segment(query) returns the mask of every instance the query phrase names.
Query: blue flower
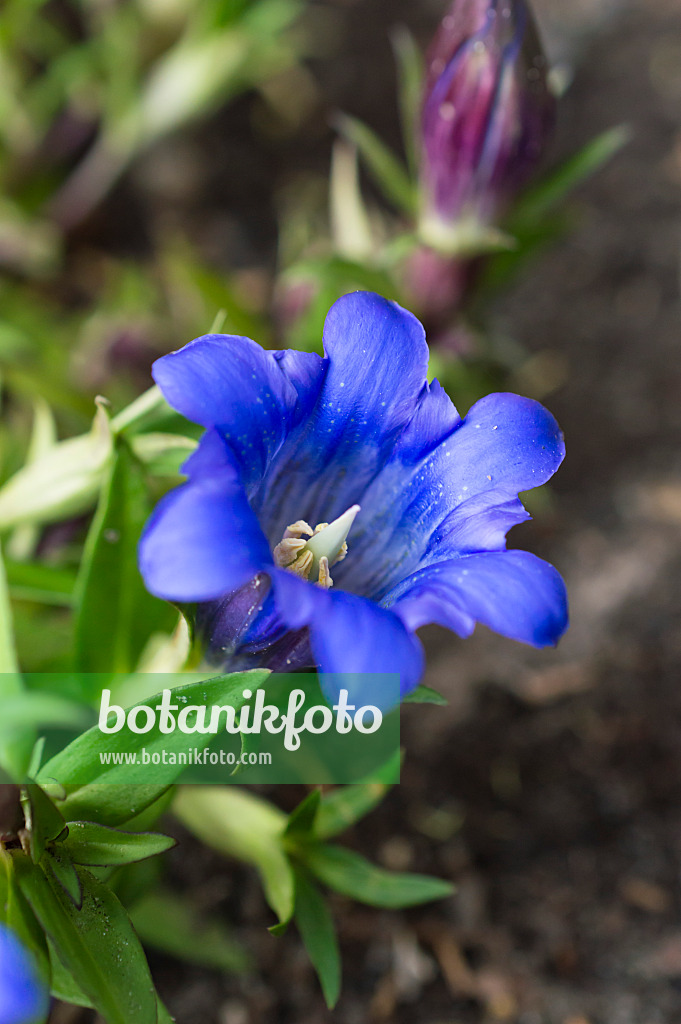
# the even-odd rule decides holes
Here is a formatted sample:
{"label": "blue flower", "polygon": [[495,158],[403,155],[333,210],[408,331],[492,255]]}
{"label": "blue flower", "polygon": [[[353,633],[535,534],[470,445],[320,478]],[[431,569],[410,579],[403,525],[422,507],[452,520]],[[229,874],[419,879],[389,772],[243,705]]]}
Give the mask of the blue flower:
{"label": "blue flower", "polygon": [[0,923],[0,1024],[28,1024],[43,1019],[47,1011],[48,1003],[48,993],[38,976],[34,963],[13,931]]}
{"label": "blue flower", "polygon": [[543,483],[554,473],[565,455],[561,433],[553,417],[538,403],[510,394],[493,394],[479,401],[462,420],[439,382],[426,383],[428,351],[422,326],[408,311],[374,294],[357,292],[341,298],[329,311],[324,330],[325,357],[298,351],[267,352],[245,337],[207,335],[155,362],[154,377],[172,407],[207,429],[197,450],[184,465],[189,480],[162,500],[146,527],[140,546],[140,569],[151,593],[178,602],[200,602],[198,621],[215,659],[251,654],[282,671],[315,664],[325,673],[400,673],[402,696],[416,687],[423,672],[423,651],[414,631],[428,623],[440,623],[466,638],[478,621],[507,636],[540,647],[555,643],[568,625],[565,586],[554,568],[529,553],[505,550],[508,528],[529,518],[517,493]]}

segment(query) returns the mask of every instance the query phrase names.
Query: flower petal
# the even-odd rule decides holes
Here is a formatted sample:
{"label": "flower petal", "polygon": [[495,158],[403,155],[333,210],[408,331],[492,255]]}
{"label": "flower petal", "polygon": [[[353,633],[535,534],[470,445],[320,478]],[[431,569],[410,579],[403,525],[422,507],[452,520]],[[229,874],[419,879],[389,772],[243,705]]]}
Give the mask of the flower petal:
{"label": "flower petal", "polygon": [[198,449],[185,464],[191,480],[170,493],[159,503],[144,530],[139,547],[139,565],[147,588],[156,596],[175,601],[209,601],[240,587],[272,562],[269,546],[249,505],[233,455],[228,447],[213,430],[204,436]]}
{"label": "flower petal", "polygon": [[410,630],[435,621],[464,636],[470,635],[476,621],[501,634],[536,647],[542,647],[556,644],[568,626],[567,597],[564,582],[553,566],[527,552],[514,550],[474,554],[433,565],[416,573],[397,587],[385,602],[400,616]]}
{"label": "flower petal", "polygon": [[[390,459],[357,502],[363,507],[350,540],[353,556],[338,568],[337,584],[379,599],[402,579],[424,564],[449,558],[453,553],[486,549],[491,526],[494,519],[495,546],[499,547],[499,528],[505,518],[507,529],[526,518],[519,504],[507,505],[511,498],[515,503],[518,492],[542,484],[556,471],[564,455],[563,439],[554,417],[536,401],[509,394],[496,394],[480,400],[460,422],[441,394],[430,391],[431,413],[420,412],[395,444]],[[426,428],[436,431],[436,444],[428,449]],[[506,505],[506,512],[492,515],[486,511]],[[425,428],[419,438],[417,423],[421,422]],[[454,552],[458,531],[461,547]]]}
{"label": "flower petal", "polygon": [[[408,629],[397,615],[363,598],[341,591],[327,590],[303,581],[284,571],[274,571],[272,578],[279,615],[291,630],[309,627],[311,648],[320,672],[329,676],[327,697],[337,697],[341,683],[334,677],[340,674],[400,674],[400,696],[410,693],[418,684],[424,669],[423,651],[419,641]],[[359,694],[355,686],[353,696],[371,703],[371,692]]]}
{"label": "flower petal", "polygon": [[[153,376],[168,402],[187,418],[208,428],[216,427],[235,451],[246,485],[258,480],[292,425],[309,412],[309,403],[299,401],[301,391],[314,400],[324,374],[324,360],[312,353],[297,353],[295,358],[286,359],[282,354],[266,351],[248,338],[228,335],[207,335],[196,339],[180,350],[160,358],[153,365]],[[293,375],[292,380],[287,372],[290,367]]]}
{"label": "flower petal", "polygon": [[49,1004],[48,992],[38,974],[32,958],[13,931],[0,922],[0,1024],[28,1024],[32,1021],[42,1020],[47,1012]]}
{"label": "flower petal", "polygon": [[386,459],[396,439],[414,415],[425,384],[428,356],[423,327],[416,318],[398,305],[372,293],[358,292],[341,297],[328,313],[324,331],[324,346],[329,361],[318,399],[309,419],[301,423],[282,448],[266,482],[267,500],[262,502],[263,515],[275,505],[276,517],[266,529],[269,536],[281,535],[286,525],[302,517],[312,524],[332,521],[353,504]]}

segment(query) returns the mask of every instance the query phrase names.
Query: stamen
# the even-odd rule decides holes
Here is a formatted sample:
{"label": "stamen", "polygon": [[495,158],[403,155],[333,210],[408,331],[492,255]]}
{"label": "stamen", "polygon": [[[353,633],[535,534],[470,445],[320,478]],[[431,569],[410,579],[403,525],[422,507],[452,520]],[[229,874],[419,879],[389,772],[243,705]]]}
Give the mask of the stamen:
{"label": "stamen", "polygon": [[273,554],[275,564],[292,572],[304,579],[310,579],[327,590],[334,584],[330,574],[330,567],[344,559],[349,551],[346,539],[360,507],[355,504],[331,524],[325,523],[318,524],[313,531],[307,522],[300,520],[286,528],[283,539],[275,548]]}
{"label": "stamen", "polygon": [[320,586],[324,589],[330,589],[333,585],[333,580],[330,575],[328,559],[324,555],[320,560],[320,564],[318,584]]}

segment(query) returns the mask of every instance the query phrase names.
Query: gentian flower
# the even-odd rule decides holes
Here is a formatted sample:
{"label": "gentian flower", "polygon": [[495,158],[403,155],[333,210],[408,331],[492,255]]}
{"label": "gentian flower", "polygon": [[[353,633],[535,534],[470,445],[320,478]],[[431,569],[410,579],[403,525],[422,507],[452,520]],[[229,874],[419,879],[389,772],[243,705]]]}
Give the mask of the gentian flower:
{"label": "gentian flower", "polygon": [[439,623],[466,637],[478,621],[503,634],[539,647],[556,643],[567,624],[565,588],[556,570],[530,553],[504,550],[507,529],[529,518],[517,494],[547,481],[564,457],[563,439],[554,418],[537,402],[510,394],[493,394],[479,401],[462,420],[439,382],[426,383],[428,351],[422,326],[408,311],[374,294],[357,292],[343,297],[329,311],[324,330],[325,357],[299,351],[265,351],[246,337],[207,335],[155,362],[153,375],[171,406],[207,429],[197,450],[183,467],[189,480],[163,498],[145,529],[140,546],[140,569],[151,593],[178,602],[200,602],[198,621],[215,661],[256,655],[262,664],[284,671],[315,664],[325,673],[400,673],[402,696],[416,687],[423,672],[423,651],[414,631],[427,623]]}
{"label": "gentian flower", "polygon": [[0,922],[0,1024],[32,1024],[43,1019],[46,1014],[48,1006],[48,993],[38,976],[34,963],[14,932]]}
{"label": "gentian flower", "polygon": [[454,0],[436,35],[427,58],[427,75],[422,117],[422,188],[424,199],[423,235],[451,252],[483,247],[489,228],[532,171],[541,156],[553,124],[556,103],[547,85],[546,63],[526,0]]}

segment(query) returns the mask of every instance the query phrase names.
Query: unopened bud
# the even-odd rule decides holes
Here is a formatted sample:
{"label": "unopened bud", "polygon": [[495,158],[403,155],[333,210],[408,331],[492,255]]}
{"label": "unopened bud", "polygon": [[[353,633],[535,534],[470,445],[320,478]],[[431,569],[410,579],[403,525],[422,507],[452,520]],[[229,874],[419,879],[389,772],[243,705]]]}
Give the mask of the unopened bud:
{"label": "unopened bud", "polygon": [[553,124],[556,103],[547,84],[547,65],[526,0],[454,0],[436,35],[428,55],[426,89],[422,114],[422,234],[426,242],[453,254],[480,252],[503,241],[492,226],[538,163]]}

